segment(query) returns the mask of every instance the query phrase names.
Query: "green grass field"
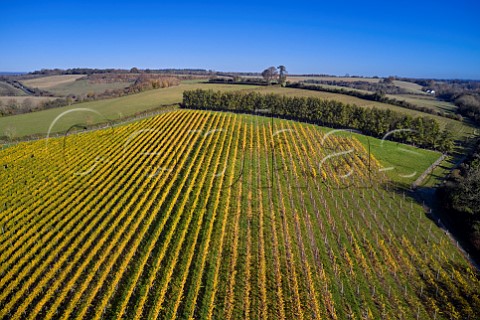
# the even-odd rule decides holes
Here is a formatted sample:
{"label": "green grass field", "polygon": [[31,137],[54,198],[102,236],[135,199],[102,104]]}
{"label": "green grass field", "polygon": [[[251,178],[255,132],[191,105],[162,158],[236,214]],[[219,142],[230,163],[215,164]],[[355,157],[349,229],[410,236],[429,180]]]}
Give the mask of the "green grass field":
{"label": "green grass field", "polygon": [[422,107],[426,107],[443,112],[451,113],[455,113],[457,107],[452,103],[444,101],[437,100],[436,98],[429,95],[423,95],[401,94],[396,95],[387,95],[388,97],[397,99],[398,100],[404,100],[408,102]]}
{"label": "green grass field", "polygon": [[[477,319],[480,315],[480,281],[466,258],[452,240],[426,216],[423,207],[404,194],[392,190],[390,180],[380,171],[375,159],[370,159],[356,138],[325,135],[325,129],[292,121],[220,112],[177,110],[122,126],[59,138],[18,144],[0,151],[1,188],[0,237],[0,318],[19,319],[135,318],[140,319],[236,319],[240,318],[303,319],[451,319],[459,316]],[[330,157],[332,153],[351,149],[358,150],[353,157]]]}
{"label": "green grass field", "polygon": [[[346,77],[312,77],[292,76],[288,76],[288,80],[292,82],[297,82],[311,80],[329,81],[348,82],[355,82],[359,81],[364,82],[377,83],[383,79],[377,78],[372,78],[364,77],[366,78]],[[394,85],[398,87],[406,90],[412,92],[410,93],[426,95],[426,93],[421,90],[423,87],[415,83],[406,81],[394,80]]]}
{"label": "green grass field", "polygon": [[370,78],[366,77],[362,78],[350,77],[331,77],[327,76],[323,77],[319,77],[299,76],[289,76],[288,75],[287,80],[293,82],[297,82],[309,80],[313,80],[334,81],[339,81],[352,82],[361,81],[375,83],[379,82],[382,79],[376,78]]}
{"label": "green grass field", "polygon": [[[404,187],[410,187],[413,182],[433,163],[442,155],[438,152],[417,148],[412,146],[386,140],[377,139],[355,133],[345,132],[339,132],[338,135],[348,137],[353,137],[359,140],[367,151],[370,149],[371,154],[380,162],[381,166],[380,171],[383,172],[393,181]],[[326,132],[330,131],[328,128],[322,128]]]}
{"label": "green grass field", "polygon": [[394,79],[393,84],[396,86],[403,89],[408,91],[414,94],[421,95],[427,95],[424,91],[420,90],[422,89],[422,86],[412,82],[395,80]]}
{"label": "green grass field", "polygon": [[80,79],[75,81],[57,85],[48,88],[47,90],[57,96],[67,96],[71,94],[77,96],[85,96],[89,94],[99,94],[104,92],[107,90],[113,90],[122,89],[127,87],[134,82],[123,82],[101,83],[92,83],[87,79]]}

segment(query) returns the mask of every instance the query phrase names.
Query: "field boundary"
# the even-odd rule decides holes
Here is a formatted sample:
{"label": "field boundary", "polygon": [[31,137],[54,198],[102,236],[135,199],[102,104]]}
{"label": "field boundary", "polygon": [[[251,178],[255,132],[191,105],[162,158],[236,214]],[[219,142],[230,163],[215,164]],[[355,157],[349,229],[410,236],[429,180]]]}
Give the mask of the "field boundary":
{"label": "field boundary", "polygon": [[[179,104],[170,104],[166,105],[162,105],[153,109],[148,110],[129,116],[106,122],[97,123],[92,125],[86,125],[87,129],[81,131],[82,133],[89,132],[97,130],[105,129],[111,126],[117,126],[129,123],[130,122],[139,120],[147,118],[158,115],[164,113],[174,111],[179,109]],[[47,135],[43,135],[34,134],[36,135],[24,136],[19,138],[11,141],[0,140],[0,144],[12,146],[22,142],[28,142],[40,140],[45,139]],[[60,137],[68,131],[60,131],[60,132],[51,133],[50,137],[53,138]],[[0,150],[4,150],[1,147]]]}
{"label": "field boundary", "polygon": [[411,189],[414,190],[423,182],[428,175],[432,173],[435,168],[442,162],[444,161],[447,156],[446,154],[442,154],[436,161],[419,176],[412,184]]}

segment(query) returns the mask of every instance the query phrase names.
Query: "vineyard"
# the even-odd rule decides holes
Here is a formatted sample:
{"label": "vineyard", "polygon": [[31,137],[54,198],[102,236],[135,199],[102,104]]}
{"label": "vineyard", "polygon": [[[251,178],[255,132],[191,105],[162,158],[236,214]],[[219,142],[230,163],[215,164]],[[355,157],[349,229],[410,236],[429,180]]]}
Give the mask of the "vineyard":
{"label": "vineyard", "polygon": [[404,193],[397,191],[380,169],[380,165],[357,139],[344,135],[330,134],[313,125],[255,116],[206,111],[179,110],[118,127],[10,146],[0,151],[0,319],[94,319],[98,318],[181,319],[480,319],[480,282],[475,270],[449,236],[428,218],[424,208]]}

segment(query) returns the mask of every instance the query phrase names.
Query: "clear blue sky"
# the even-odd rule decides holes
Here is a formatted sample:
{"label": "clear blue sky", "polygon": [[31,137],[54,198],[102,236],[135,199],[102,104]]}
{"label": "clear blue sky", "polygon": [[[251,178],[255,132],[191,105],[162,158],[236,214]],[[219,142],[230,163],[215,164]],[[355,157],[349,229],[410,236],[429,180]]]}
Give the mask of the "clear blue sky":
{"label": "clear blue sky", "polygon": [[139,0],[119,1],[64,1],[10,1],[0,0],[0,71],[30,71],[45,68],[98,67],[129,68],[135,66],[141,68],[201,68],[225,71],[260,71],[271,65],[284,64],[290,73],[315,73],[387,76],[391,75],[420,77],[480,79],[480,4],[479,0],[435,1],[262,1],[143,1]]}

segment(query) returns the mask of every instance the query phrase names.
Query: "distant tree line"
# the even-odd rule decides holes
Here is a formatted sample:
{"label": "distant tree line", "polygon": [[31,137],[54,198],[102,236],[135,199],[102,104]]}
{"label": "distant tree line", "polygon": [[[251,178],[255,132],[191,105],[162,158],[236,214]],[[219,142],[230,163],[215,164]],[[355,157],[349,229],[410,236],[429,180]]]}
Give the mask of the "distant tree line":
{"label": "distant tree line", "polygon": [[80,80],[85,79],[89,81],[89,83],[104,83],[127,82],[133,82],[138,79],[139,75],[139,73],[100,73],[96,74],[92,74],[78,79],[76,80]]}
{"label": "distant tree line", "polygon": [[49,76],[60,75],[86,75],[106,73],[127,73],[130,71],[126,69],[116,69],[110,68],[106,69],[86,68],[81,68],[61,69],[55,68],[57,69],[43,69],[34,71],[28,74],[33,75]]}
{"label": "distant tree line", "polygon": [[130,69],[121,69],[107,68],[105,69],[87,68],[55,69],[43,69],[31,72],[30,75],[40,75],[44,76],[61,75],[86,75],[108,73],[115,73],[120,74],[129,73],[145,73],[178,74],[205,75],[210,75],[215,72],[211,70],[199,69],[141,69],[134,67]]}
{"label": "distant tree line", "polygon": [[344,94],[367,100],[390,104],[413,110],[419,111],[452,119],[462,121],[462,116],[457,114],[442,112],[431,108],[419,106],[408,102],[403,100],[399,100],[392,98],[387,97],[380,93],[376,92],[374,93],[364,92],[353,90],[348,90],[341,88],[337,88],[325,87],[318,85],[314,85],[302,83],[288,83],[287,87],[303,89],[316,91],[320,91],[332,93]]}
{"label": "distant tree line", "polygon": [[332,100],[327,100],[309,97],[290,97],[272,94],[265,95],[254,92],[249,93],[233,92],[215,92],[211,90],[184,91],[182,107],[186,108],[253,113],[259,113],[290,119],[304,121],[330,127],[355,129],[360,131],[364,134],[380,138],[390,131],[398,129],[409,129],[413,131],[400,131],[391,135],[391,139],[397,141],[415,145],[420,147],[438,150],[442,152],[448,152],[453,149],[454,143],[451,133],[447,130],[441,130],[437,121],[428,117],[413,117],[388,110],[382,110],[375,108],[364,108]]}
{"label": "distant tree line", "polygon": [[210,76],[214,75],[222,77],[251,76],[259,76],[262,74],[258,72],[226,72],[195,68],[188,68],[178,69],[174,68],[154,69],[144,69],[133,67],[130,69],[120,69],[108,68],[104,69],[88,68],[54,69],[43,69],[34,71],[24,76],[33,75],[51,76],[52,75],[63,75],[78,74],[85,75],[109,73],[114,73],[118,74],[127,73],[168,74],[177,76],[181,75],[204,76]]}
{"label": "distant tree line", "polygon": [[193,75],[208,76],[216,72],[212,70],[200,69],[145,69],[144,72],[147,73],[167,74],[176,75]]}
{"label": "distant tree line", "polygon": [[[352,78],[356,78],[361,79],[366,78],[371,78],[368,76],[364,76],[354,75],[347,74],[343,76],[334,75],[330,74],[292,74],[292,76],[299,77],[315,77],[319,78],[320,77],[343,78],[347,77]],[[370,77],[376,79],[379,79],[379,77],[377,76]]]}
{"label": "distant tree line", "polygon": [[442,207],[446,208],[449,220],[458,231],[458,233],[471,243],[480,256],[480,141],[478,141],[476,147],[469,157],[462,163],[458,169],[454,170],[442,187],[437,190],[438,197],[442,204]]}

